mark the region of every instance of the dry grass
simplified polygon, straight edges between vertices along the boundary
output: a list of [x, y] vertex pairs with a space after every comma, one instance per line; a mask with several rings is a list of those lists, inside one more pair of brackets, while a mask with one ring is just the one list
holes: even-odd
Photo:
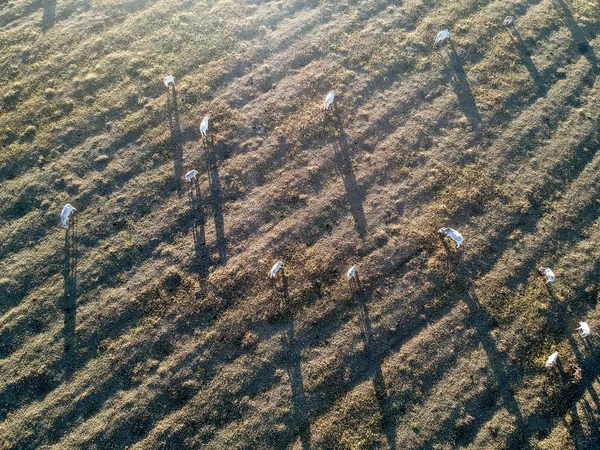
[[[573, 331], [581, 319], [598, 329], [600, 211], [598, 176], [600, 165], [599, 3], [589, 0], [246, 1], [45, 1], [15, 0], [0, 6], [1, 79], [0, 124], [0, 448], [272, 448], [585, 449], [598, 448], [600, 369], [595, 333], [585, 341]], [[467, 237], [460, 251], [439, 240], [434, 231], [449, 224]], [[66, 201], [80, 210], [69, 234], [59, 227], [58, 213]], [[362, 291], [350, 293], [343, 274], [354, 263], [359, 267]], [[432, 38], [444, 27], [453, 32], [452, 45], [434, 52]], [[286, 279], [272, 283], [266, 273], [278, 258], [286, 262]], [[553, 267], [558, 280], [548, 288], [536, 270], [541, 265]], [[336, 92], [335, 108], [325, 116], [318, 109], [330, 89]], [[212, 114], [208, 140], [201, 141], [197, 127], [205, 113]], [[182, 182], [182, 174], [195, 167], [201, 173], [194, 187]], [[545, 358], [558, 349], [560, 366], [544, 371]], [[501, 20], [510, 13], [517, 17], [516, 29], [504, 30]], [[174, 74], [178, 88], [167, 92], [160, 78]]]

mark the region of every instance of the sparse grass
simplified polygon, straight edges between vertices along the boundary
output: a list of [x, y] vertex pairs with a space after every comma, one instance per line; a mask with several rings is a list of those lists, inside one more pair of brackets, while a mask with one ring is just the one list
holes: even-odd
[[[320, 2], [178, 1], [15, 2], [0, 6], [0, 33], [3, 92], [0, 98], [0, 373], [0, 448], [336, 448], [491, 448], [572, 449], [598, 447], [600, 373], [595, 335], [584, 341], [573, 330], [582, 319], [598, 328], [600, 205], [598, 198], [600, 96], [598, 74], [600, 6], [589, 0], [433, 0]], [[66, 201], [77, 207], [76, 237], [67, 240], [57, 217]], [[467, 240], [459, 250], [439, 240], [434, 231], [446, 225], [460, 229]], [[349, 292], [344, 272], [356, 263], [364, 290], [357, 296]], [[281, 280], [270, 282], [266, 273], [277, 259], [285, 260], [287, 297]], [[199, 196], [192, 196], [180, 176], [192, 168], [199, 170]], [[453, 33], [453, 45], [435, 52], [430, 42], [445, 27]], [[553, 266], [558, 281], [548, 288], [536, 269], [541, 265]], [[196, 127], [206, 113], [212, 114], [208, 141], [201, 140]], [[319, 109], [326, 91], [336, 91], [336, 104], [325, 116]], [[173, 73], [177, 82], [176, 97], [165, 89], [161, 77]], [[561, 366], [543, 370], [546, 357], [558, 349]], [[516, 29], [504, 29], [500, 23], [509, 14], [517, 15]]]

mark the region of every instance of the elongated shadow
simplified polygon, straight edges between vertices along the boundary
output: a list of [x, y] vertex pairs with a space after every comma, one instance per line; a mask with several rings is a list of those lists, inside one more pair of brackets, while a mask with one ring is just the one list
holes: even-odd
[[576, 42], [577, 48], [580, 54], [587, 58], [593, 68], [594, 72], [598, 73], [598, 59], [592, 47], [590, 46], [588, 38], [582, 29], [578, 25], [571, 12], [569, 7], [564, 0], [555, 0], [556, 3], [562, 14], [562, 17], [573, 38]]
[[373, 370], [373, 384], [377, 401], [381, 416], [380, 427], [386, 438], [387, 443], [390, 450], [396, 450], [396, 445], [395, 424], [392, 407], [386, 388], [381, 366], [382, 361], [375, 348], [370, 318], [368, 312], [367, 304], [370, 298], [370, 291], [365, 291], [362, 287], [360, 280], [357, 273], [355, 288], [351, 287], [357, 304], [363, 332], [362, 335], [365, 348], [365, 354]]
[[[600, 407], [600, 400], [594, 388], [594, 384], [600, 372], [600, 354], [590, 337], [582, 338], [574, 328], [568, 328], [564, 318], [568, 316], [585, 317], [587, 312], [595, 306], [595, 301], [590, 301], [584, 296], [580, 295], [575, 298], [569, 298], [568, 304], [556, 298], [552, 301], [552, 306], [542, 316], [547, 325], [547, 330], [553, 330], [561, 337], [567, 340], [576, 358], [576, 363], [582, 371], [582, 380], [573, 384], [572, 375], [565, 372], [561, 365], [560, 355], [557, 367], [562, 385], [561, 392], [555, 401], [556, 406], [551, 412], [545, 411], [532, 414], [527, 420], [532, 423], [538, 423], [542, 421], [563, 416], [570, 409], [576, 414], [576, 404], [580, 401], [584, 402], [583, 407], [590, 407], [585, 398], [587, 392], [595, 404], [594, 409]], [[600, 271], [600, 262], [598, 262], [581, 283], [577, 285], [577, 290], [582, 291], [584, 286], [588, 286], [596, 280]], [[591, 443], [598, 440], [587, 440], [584, 444], [588, 445], [580, 448], [599, 448]], [[526, 436], [529, 437], [535, 432], [537, 428], [531, 428]], [[592, 299], [596, 298], [595, 292]], [[580, 351], [583, 346], [585, 351]]]
[[[505, 286], [512, 290], [517, 288], [518, 285], [526, 281], [531, 271], [535, 270], [537, 261], [545, 254], [549, 254], [554, 253], [554, 257], [560, 256], [571, 246], [580, 239], [590, 223], [592, 223], [600, 217], [600, 203], [597, 202], [596, 198], [592, 197], [585, 202], [579, 213], [578, 220], [561, 221], [561, 226], [555, 228], [547, 239], [544, 245], [539, 244], [533, 251], [529, 251], [527, 257], [523, 258], [519, 266], [519, 271], [504, 283]], [[578, 168], [577, 163], [584, 163], [580, 160], [575, 162], [572, 158], [569, 162], [574, 169]], [[549, 295], [553, 296], [553, 286], [547, 283], [546, 288], [548, 291]], [[529, 226], [529, 233], [534, 233], [535, 220]], [[534, 209], [535, 202], [531, 201], [532, 208], [530, 210]], [[579, 167], [580, 172], [584, 170], [585, 166]], [[566, 173], [563, 180], [569, 181]], [[572, 175], [576, 175], [574, 170]], [[557, 246], [560, 242], [560, 248]]]
[[206, 241], [205, 226], [206, 220], [202, 202], [201, 191], [197, 176], [189, 184], [188, 190], [189, 208], [191, 212], [192, 226], [192, 232], [197, 266], [201, 275], [206, 274], [209, 266], [209, 258], [208, 251], [206, 247]]
[[[474, 290], [473, 280], [481, 276], [481, 272], [488, 273], [499, 256], [495, 253], [485, 254], [473, 265], [468, 266], [469, 262], [465, 260], [462, 251], [453, 255], [451, 267], [456, 273], [455, 287], [458, 298], [464, 301], [469, 311], [468, 325], [476, 331], [476, 336], [487, 356], [494, 380], [497, 385], [502, 405], [514, 419], [515, 423], [514, 441], [509, 448], [531, 449], [528, 441], [529, 431], [514, 395], [513, 386], [521, 380], [520, 366], [509, 364], [507, 355], [499, 350], [491, 333], [497, 324], [494, 318], [481, 305]], [[484, 411], [479, 411], [479, 424], [469, 431], [461, 442], [461, 446], [467, 447], [476, 436], [479, 429], [495, 412], [491, 407]], [[506, 236], [511, 233], [504, 233], [497, 243], [492, 244], [492, 248], [504, 248]], [[506, 230], [519, 226], [517, 221]]]
[[[507, 361], [507, 356], [499, 351], [490, 332], [495, 327], [495, 320], [482, 308], [471, 284], [474, 276], [465, 266], [461, 258], [457, 265], [459, 273], [459, 283], [463, 285], [465, 294], [464, 299], [470, 312], [469, 321], [477, 333], [477, 337], [487, 355], [490, 366], [499, 389], [503, 405], [515, 420], [516, 432], [519, 448], [524, 449], [529, 449], [530, 445], [527, 438], [528, 435], [525, 422], [513, 393], [512, 383], [519, 379], [520, 373], [511, 373], [506, 369]], [[518, 366], [513, 368], [518, 371]]]
[[[301, 445], [303, 450], [309, 450], [311, 447], [311, 442], [310, 423], [308, 415], [308, 407], [306, 394], [304, 388], [300, 362], [301, 358], [301, 346], [296, 338], [294, 330], [294, 323], [292, 319], [286, 334], [288, 349], [288, 365], [286, 369], [289, 377], [292, 391], [292, 399], [294, 410], [294, 419], [289, 428], [297, 428], [296, 434], [300, 436]], [[279, 290], [281, 295], [280, 306], [280, 312], [285, 315], [289, 310], [289, 293], [288, 278], [285, 272], [285, 267], [280, 270], [281, 275], [277, 277], [274, 281], [275, 288]], [[278, 278], [281, 278], [281, 285], [279, 286]]]
[[307, 397], [305, 392], [301, 368], [301, 346], [296, 338], [294, 330], [294, 324], [292, 320], [287, 331], [288, 353], [288, 361], [287, 372], [290, 380], [294, 413], [294, 424], [297, 428], [303, 450], [309, 450], [311, 447], [311, 436]]
[[[277, 277], [271, 280], [274, 291], [277, 292], [280, 299], [279, 309], [281, 313], [285, 314], [289, 306], [289, 294], [288, 279], [284, 267], [280, 269], [280, 276], [278, 273]], [[278, 280], [281, 279], [281, 282]]]
[[348, 150], [349, 146], [347, 137], [344, 130], [342, 119], [339, 112], [335, 110], [332, 116], [326, 116], [324, 120], [330, 124], [329, 131], [332, 135], [334, 151], [334, 161], [336, 168], [342, 179], [346, 191], [346, 195], [355, 224], [355, 228], [361, 237], [365, 237], [367, 225], [363, 204], [365, 195], [363, 187], [358, 185], [354, 172]]
[[451, 80], [452, 85], [458, 100], [459, 107], [468, 120], [477, 140], [482, 139], [483, 129], [483, 124], [481, 116], [477, 107], [476, 102], [469, 84], [463, 61], [456, 51], [451, 40], [446, 47], [451, 67], [453, 71], [454, 75]]
[[[11, 411], [15, 410], [25, 404], [41, 398], [57, 387], [63, 380], [54, 374], [59, 374], [65, 365], [65, 358], [60, 358], [56, 362], [52, 362], [45, 366], [45, 370], [24, 377], [0, 390], [0, 422]], [[126, 273], [151, 258], [158, 245], [172, 237], [172, 229], [184, 230], [185, 234], [191, 227], [189, 213], [180, 215], [172, 226], [162, 231], [157, 239], [149, 240], [125, 261], [118, 258], [107, 258], [99, 271], [91, 270], [94, 274], [94, 280], [90, 279], [90, 273], [86, 278], [85, 289], [79, 288], [80, 292], [92, 293], [108, 282], [114, 282], [119, 273]], [[89, 360], [98, 356], [100, 350], [99, 345], [103, 339], [116, 338], [130, 327], [134, 326], [144, 315], [144, 308], [129, 308], [125, 311], [117, 314], [109, 313], [110, 322], [97, 327], [79, 328], [77, 335], [77, 359], [71, 358], [73, 370], [83, 367]], [[60, 308], [62, 305], [62, 296], [58, 301]], [[168, 338], [166, 342], [167, 347], [172, 340]], [[78, 235], [78, 245], [82, 237]], [[73, 331], [75, 322], [71, 321]], [[59, 270], [64, 270], [64, 263]], [[160, 354], [164, 356], [169, 350]]]
[[[465, 262], [458, 261], [452, 266], [459, 268], [461, 290], [467, 292], [465, 301], [471, 311], [470, 318], [484, 349], [487, 354], [505, 406], [515, 419], [517, 424], [516, 431], [512, 433], [519, 442], [519, 448], [524, 448], [532, 434], [538, 431], [540, 421], [547, 420], [548, 415], [547, 411], [528, 417], [525, 424], [511, 389], [522, 380], [523, 374], [518, 372], [523, 369], [517, 365], [509, 363], [506, 355], [498, 350], [489, 331], [495, 326], [495, 320], [481, 306], [472, 288], [472, 279], [482, 278], [479, 274], [483, 267], [487, 273], [496, 261], [502, 258], [494, 253], [487, 258], [478, 260], [470, 270], [464, 267]], [[562, 335], [565, 326], [564, 317], [576, 311], [575, 316], [584, 317], [587, 309], [593, 305], [596, 294], [587, 294], [590, 298], [581, 303], [581, 310], [576, 299], [570, 298], [567, 304], [554, 297], [548, 310], [542, 314], [547, 330], [552, 334]], [[506, 236], [510, 235], [510, 230], [523, 227], [533, 217], [538, 217], [542, 211], [539, 206], [532, 206], [540, 202], [531, 202], [532, 209], [513, 217], [513, 224], [502, 234], [502, 238], [492, 240], [491, 248], [508, 250]], [[583, 169], [587, 161], [594, 157], [586, 155], [575, 159], [571, 158], [564, 164], [568, 172], [560, 171], [563, 180], [573, 181]], [[550, 242], [555, 241], [576, 240], [579, 235], [581, 226], [567, 223], [563, 226], [567, 231], [564, 237], [549, 239]], [[600, 273], [600, 262], [590, 273], [590, 277], [582, 282], [580, 286], [590, 286]], [[542, 192], [552, 192], [560, 186], [554, 187], [550, 184], [538, 190]], [[521, 263], [519, 272], [527, 272]], [[581, 214], [578, 216], [589, 218], [590, 214]], [[594, 215], [587, 223], [594, 222], [596, 215]], [[473, 432], [469, 434], [473, 439], [477, 433]], [[552, 290], [548, 290], [548, 295], [553, 296]], [[587, 368], [582, 365], [585, 374]], [[467, 442], [460, 443], [466, 447]], [[575, 152], [576, 155], [585, 152]], [[532, 224], [538, 223], [537, 219]], [[544, 251], [549, 251], [546, 246]]]
[[[499, 351], [489, 331], [493, 326], [493, 319], [482, 309], [480, 304], [474, 293], [470, 292], [465, 296], [465, 301], [470, 311], [470, 315], [469, 320], [476, 330], [478, 339], [487, 355], [488, 360], [502, 401], [502, 405], [514, 419], [516, 428], [515, 435], [518, 444], [518, 448], [525, 449], [531, 448], [528, 439], [529, 434], [527, 431], [526, 425], [517, 402], [514, 397], [512, 384], [520, 375], [511, 373], [505, 368], [507, 357]], [[476, 431], [471, 436], [475, 437]]]
[[219, 255], [219, 263], [224, 264], [227, 260], [227, 241], [225, 236], [223, 210], [222, 192], [218, 168], [217, 150], [211, 137], [205, 140], [205, 153], [210, 191], [210, 204], [212, 209], [215, 226], [216, 241], [215, 245]]
[[45, 31], [53, 27], [55, 22], [56, 8], [56, 0], [45, 0], [44, 5], [42, 21], [42, 30]]
[[73, 372], [75, 368], [76, 341], [75, 343], [76, 334], [77, 286], [78, 241], [77, 220], [77, 214], [74, 214], [69, 224], [69, 228], [65, 232], [65, 243], [63, 272], [64, 292], [61, 306], [64, 314], [63, 338], [64, 346], [64, 362], [65, 374], [69, 377]]
[[[597, 352], [585, 355], [581, 355], [571, 337], [568, 340], [577, 357], [577, 363], [582, 371], [583, 378], [578, 382], [573, 382], [573, 372], [566, 373], [559, 358], [556, 368], [557, 373], [553, 376], [553, 380], [562, 384], [560, 398], [554, 400], [556, 405], [551, 412], [545, 411], [532, 414], [528, 419], [530, 422], [537, 423], [544, 421], [548, 421], [549, 417], [559, 418], [565, 415], [570, 410], [576, 422], [579, 418], [577, 411], [577, 404], [579, 402], [589, 421], [594, 419], [594, 414], [588, 415], [588, 412], [597, 410], [598, 406], [598, 398], [593, 385], [599, 374], [599, 370], [600, 366]], [[581, 443], [586, 445], [577, 448], [595, 449], [599, 447], [594, 444], [598, 442], [597, 438], [588, 436], [587, 439], [582, 439]], [[594, 402], [594, 407], [590, 406], [585, 396], [587, 392]], [[574, 422], [571, 426], [576, 429], [580, 426]], [[527, 437], [531, 436], [536, 429], [531, 429]]]
[[178, 106], [176, 86], [171, 86], [168, 88], [167, 103], [167, 108], [169, 123], [171, 142], [173, 154], [174, 170], [174, 178], [176, 183], [180, 182], [183, 175], [183, 141], [180, 124], [180, 115]]
[[516, 26], [512, 26], [508, 33], [510, 38], [520, 55], [522, 63], [525, 66], [534, 82], [539, 94], [543, 95], [548, 91], [548, 86], [543, 81], [540, 74], [530, 56], [530, 52], [522, 38]]

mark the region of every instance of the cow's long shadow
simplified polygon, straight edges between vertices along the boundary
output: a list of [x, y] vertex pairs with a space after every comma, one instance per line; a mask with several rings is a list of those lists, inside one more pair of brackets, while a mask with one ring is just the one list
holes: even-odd
[[174, 170], [174, 179], [176, 183], [180, 182], [183, 175], [183, 141], [180, 124], [180, 115], [178, 105], [176, 87], [173, 85], [168, 88], [167, 103], [167, 108], [169, 123], [171, 142], [173, 154]]
[[[499, 351], [489, 331], [494, 325], [494, 320], [482, 309], [478, 299], [473, 292], [469, 292], [465, 297], [465, 302], [470, 310], [470, 320], [476, 330], [478, 338], [486, 354], [496, 382], [498, 386], [503, 406], [515, 420], [516, 434], [521, 449], [529, 449], [530, 445], [527, 438], [528, 434], [525, 423], [517, 402], [514, 397], [513, 393], [512, 382], [519, 377], [519, 373], [511, 373], [505, 367], [508, 357]], [[515, 371], [519, 369], [515, 366]]]
[[373, 384], [378, 405], [381, 417], [380, 427], [386, 438], [387, 443], [390, 450], [396, 450], [396, 445], [395, 424], [393, 410], [386, 388], [381, 366], [382, 362], [375, 350], [376, 343], [374, 341], [367, 305], [371, 295], [369, 290], [363, 289], [358, 274], [355, 274], [355, 280], [351, 281], [350, 289], [352, 290], [357, 305], [362, 328], [362, 337], [364, 342], [365, 354], [373, 369]]
[[201, 192], [199, 182], [197, 176], [188, 183], [188, 188], [189, 208], [191, 212], [192, 224], [192, 233], [193, 237], [196, 261], [200, 275], [204, 275], [207, 273], [209, 264], [209, 255], [206, 244], [206, 237], [205, 228], [206, 218], [202, 202]]
[[520, 55], [523, 65], [525, 66], [534, 82], [539, 95], [544, 95], [548, 89], [548, 85], [544, 83], [540, 74], [530, 56], [530, 53], [517, 28], [513, 25], [508, 31], [509, 36]]
[[508, 356], [499, 350], [490, 332], [496, 325], [496, 320], [481, 306], [471, 281], [477, 277], [467, 268], [461, 253], [457, 253], [455, 266], [458, 273], [458, 283], [462, 284], [464, 294], [463, 298], [470, 312], [468, 320], [477, 333], [477, 337], [486, 354], [501, 396], [503, 406], [515, 420], [516, 434], [519, 448], [524, 449], [531, 448], [527, 438], [529, 436], [526, 425], [514, 395], [512, 386], [521, 376], [516, 366], [512, 366], [513, 371], [507, 370]]
[[64, 292], [61, 306], [64, 314], [63, 338], [64, 346], [64, 357], [63, 355], [65, 374], [69, 377], [73, 372], [75, 367], [76, 343], [76, 323], [77, 301], [77, 274], [78, 252], [78, 245], [77, 214], [74, 214], [70, 220], [69, 227], [65, 232], [65, 242], [63, 272]]
[[56, 0], [45, 0], [44, 5], [42, 21], [42, 30], [45, 31], [53, 27], [55, 22], [56, 8]]
[[[309, 450], [311, 447], [311, 441], [310, 422], [308, 414], [308, 404], [303, 382], [301, 367], [301, 354], [302, 346], [295, 334], [293, 318], [285, 334], [288, 348], [287, 356], [286, 360], [287, 364], [286, 369], [289, 377], [292, 394], [293, 412], [293, 419], [289, 425], [291, 429], [295, 429], [295, 434], [299, 435], [301, 444], [303, 450]], [[288, 278], [285, 272], [285, 268], [280, 268], [281, 275], [276, 278], [273, 283], [275, 289], [280, 291], [280, 303], [279, 308], [281, 313], [285, 316], [290, 310]], [[278, 279], [281, 278], [281, 285], [279, 286]]]
[[467, 75], [464, 69], [464, 64], [462, 59], [457, 53], [451, 40], [446, 47], [450, 64], [454, 75], [450, 80], [458, 100], [459, 107], [467, 119], [475, 135], [476, 140], [481, 140], [483, 133], [483, 122], [470, 86]]
[[286, 333], [287, 341], [289, 347], [287, 372], [290, 380], [294, 413], [294, 421], [298, 429], [298, 432], [303, 450], [309, 450], [311, 447], [311, 437], [307, 398], [305, 393], [301, 368], [301, 352], [302, 346], [296, 338], [294, 330], [294, 324], [292, 320]]
[[[528, 423], [524, 419], [514, 395], [513, 387], [522, 379], [521, 366], [510, 364], [506, 353], [499, 350], [490, 331], [497, 326], [496, 320], [482, 306], [477, 296], [473, 281], [479, 277], [481, 269], [488, 267], [497, 259], [496, 254], [490, 254], [475, 265], [468, 267], [461, 250], [452, 251], [446, 241], [442, 240], [447, 253], [452, 256], [448, 260], [448, 270], [452, 270], [456, 276], [454, 284], [458, 294], [457, 299], [462, 299], [467, 306], [469, 313], [467, 320], [468, 326], [475, 330], [477, 339], [485, 352], [497, 387], [494, 391], [498, 393], [502, 401], [502, 405], [513, 418], [515, 423], [514, 441], [509, 448], [530, 449]], [[479, 429], [494, 413], [494, 409], [480, 410], [477, 425], [461, 436], [461, 446], [467, 447], [476, 436]], [[502, 239], [496, 246], [502, 246]]]
[[205, 157], [206, 161], [210, 192], [210, 203], [214, 219], [216, 240], [215, 245], [219, 255], [219, 264], [224, 264], [227, 260], [227, 241], [225, 236], [223, 210], [223, 205], [222, 192], [218, 168], [218, 155], [212, 138], [205, 139]]
[[359, 186], [356, 179], [349, 154], [348, 147], [348, 140], [344, 130], [343, 123], [339, 111], [335, 110], [334, 114], [325, 116], [325, 120], [329, 126], [329, 131], [332, 135], [334, 151], [334, 160], [335, 166], [341, 177], [346, 191], [346, 195], [355, 224], [355, 228], [361, 237], [365, 237], [367, 224], [363, 206], [365, 195], [363, 187]]
[[564, 0], [554, 0], [560, 10], [563, 19], [573, 38], [576, 42], [578, 51], [587, 58], [592, 67], [596, 74], [599, 70], [597, 57], [593, 49], [590, 45], [585, 33], [584, 32], [577, 23], [572, 14], [569, 7]]

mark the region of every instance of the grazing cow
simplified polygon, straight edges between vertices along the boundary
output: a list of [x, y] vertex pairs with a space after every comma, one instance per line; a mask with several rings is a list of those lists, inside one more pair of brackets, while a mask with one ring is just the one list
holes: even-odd
[[175, 86], [175, 84], [174, 77], [171, 75], [168, 76], [163, 79], [164, 85], [168, 88], [171, 84], [174, 88]]
[[198, 173], [198, 171], [194, 169], [195, 170], [192, 170], [187, 173], [186, 172], [185, 179], [188, 181], [186, 182], [190, 182], [195, 179]]
[[281, 269], [283, 269], [283, 265], [284, 265], [282, 261], [277, 261], [273, 266], [270, 271], [270, 278], [274, 278], [277, 277], [278, 274]]
[[451, 37], [450, 33], [447, 29], [438, 33], [435, 41], [435, 45], [436, 47], [441, 45], [445, 43]]
[[357, 277], [357, 275], [358, 275], [356, 266], [353, 266], [348, 270], [347, 275], [347, 279], [350, 280]]
[[324, 103], [323, 110], [327, 110], [332, 103], [333, 103], [335, 95], [333, 91], [330, 91], [327, 95]]
[[513, 16], [508, 16], [504, 19], [503, 24], [506, 28], [507, 27], [514, 25], [515, 19], [515, 17]]
[[581, 335], [582, 337], [586, 337], [590, 336], [591, 332], [589, 325], [585, 322], [579, 322], [580, 327], [579, 327], [575, 330], [581, 330]]
[[206, 115], [203, 119], [199, 127], [201, 135], [204, 137], [206, 137], [206, 133], [208, 129], [209, 119], [210, 119], [210, 115]]
[[558, 352], [556, 351], [549, 356], [545, 365], [545, 367], [551, 367], [555, 365], [558, 359]]
[[457, 231], [453, 229], [448, 227], [444, 227], [439, 230], [438, 231], [439, 234], [443, 236], [447, 236], [449, 237], [456, 242], [457, 246], [458, 249], [464, 240], [463, 236]]
[[357, 291], [359, 290], [359, 284], [357, 267], [356, 266], [352, 266], [347, 272], [347, 278], [349, 285], [350, 289], [353, 290], [353, 289]]
[[63, 208], [60, 216], [63, 228], [68, 229], [68, 225], [69, 217], [72, 212], [73, 211], [77, 211], [72, 205], [67, 203]]
[[543, 267], [539, 267], [539, 272], [547, 278], [546, 285], [555, 281], [555, 275], [553, 271], [549, 268]]

